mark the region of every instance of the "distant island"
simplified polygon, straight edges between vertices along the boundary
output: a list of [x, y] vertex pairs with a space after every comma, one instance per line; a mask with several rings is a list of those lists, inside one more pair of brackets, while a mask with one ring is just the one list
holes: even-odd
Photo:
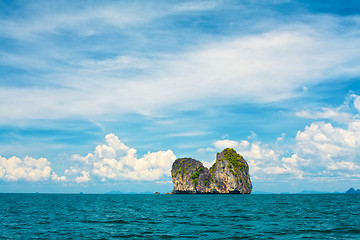
[[249, 173], [249, 167], [245, 159], [232, 148], [226, 148], [221, 153], [217, 153], [215, 162], [210, 169], [204, 166], [200, 161], [190, 158], [179, 158], [173, 163], [171, 171], [173, 186], [172, 194], [229, 194], [233, 193], [238, 194], [250, 194], [252, 190], [252, 185]]
[[360, 189], [355, 190], [354, 188], [350, 188], [346, 193], [347, 194], [360, 194]]

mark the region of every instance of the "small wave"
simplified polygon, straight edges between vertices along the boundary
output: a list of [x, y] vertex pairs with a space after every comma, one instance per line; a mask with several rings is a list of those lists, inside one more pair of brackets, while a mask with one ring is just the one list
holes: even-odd
[[90, 223], [94, 224], [101, 223], [113, 223], [120, 224], [124, 224], [129, 223], [125, 221], [120, 219], [115, 219], [117, 220], [100, 221], [92, 220], [85, 220], [81, 222], [86, 223]]
[[133, 239], [142, 238], [145, 236], [138, 234], [127, 234], [121, 235], [123, 234], [119, 234], [117, 235], [113, 235], [110, 237], [115, 238], [129, 238]]
[[165, 234], [161, 235], [156, 235], [153, 237], [164, 239], [173, 239], [177, 237], [171, 235]]
[[359, 234], [360, 233], [360, 229], [350, 229], [346, 232], [353, 234]]
[[84, 223], [102, 223], [100, 221], [86, 220], [81, 221]]
[[117, 223], [124, 224], [129, 223], [125, 221], [120, 219], [118, 219], [116, 220], [105, 221], [102, 223]]
[[207, 214], [201, 213], [197, 216], [202, 217], [208, 217], [210, 215]]

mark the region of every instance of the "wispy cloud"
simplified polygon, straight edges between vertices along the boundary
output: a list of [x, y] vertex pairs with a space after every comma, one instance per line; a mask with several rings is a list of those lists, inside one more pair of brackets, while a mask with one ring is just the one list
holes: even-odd
[[320, 111], [306, 110], [302, 110], [295, 113], [296, 116], [299, 117], [311, 119], [326, 119], [334, 121], [341, 123], [349, 123], [355, 120], [359, 115], [360, 109], [358, 105], [359, 100], [360, 96], [350, 93], [346, 98], [345, 102], [341, 105], [337, 107], [323, 107]]
[[46, 34], [55, 35], [65, 31], [77, 32], [76, 34], [84, 37], [98, 34], [117, 29], [124, 29], [141, 25], [146, 24], [156, 19], [177, 14], [183, 14], [187, 12], [200, 11], [204, 11], [213, 9], [218, 5], [217, 1], [207, 2], [186, 2], [179, 4], [169, 4], [159, 2], [155, 4], [151, 1], [145, 2], [142, 1], [131, 4], [124, 2], [108, 2], [104, 4], [90, 4], [85, 6], [74, 4], [70, 7], [64, 7], [64, 5], [54, 4], [29, 4], [23, 10], [27, 16], [26, 18], [4, 19], [0, 19], [0, 23], [1, 35], [24, 41], [29, 41], [40, 40]]
[[323, 108], [322, 111], [308, 111], [304, 110], [297, 112], [296, 111], [296, 116], [305, 118], [314, 119], [331, 119], [340, 122], [347, 122], [351, 120], [353, 116], [352, 114], [345, 112], [341, 112], [340, 109], [327, 108]]
[[187, 132], [175, 133], [169, 134], [169, 136], [178, 137], [184, 137], [199, 136], [208, 134], [206, 132], [196, 131], [190, 131], [192, 132]]
[[[264, 33], [240, 37], [234, 37], [214, 43], [210, 42], [198, 48], [181, 53], [163, 55], [151, 60], [145, 56], [138, 58], [126, 55], [98, 61], [84, 59], [63, 72], [51, 73], [46, 77], [59, 84], [61, 88], [16, 88], [0, 87], [0, 106], [10, 111], [2, 111], [1, 121], [22, 118], [39, 118], [52, 119], [72, 117], [98, 117], [110, 113], [133, 112], [150, 114], [165, 108], [177, 105], [177, 109], [194, 109], [221, 101], [274, 102], [295, 97], [301, 95], [304, 86], [309, 88], [330, 78], [344, 77], [359, 73], [360, 69], [354, 64], [358, 58], [359, 39], [352, 36], [358, 32], [354, 29], [346, 38], [335, 35], [328, 31], [320, 31], [314, 26], [295, 25], [293, 30], [276, 30]], [[137, 69], [142, 71], [124, 74], [123, 69]]]

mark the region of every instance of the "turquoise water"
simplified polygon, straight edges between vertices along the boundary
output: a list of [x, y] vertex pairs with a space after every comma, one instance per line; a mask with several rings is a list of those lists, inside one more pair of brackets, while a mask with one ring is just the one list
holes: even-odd
[[94, 239], [128, 238], [157, 239], [185, 238], [222, 239], [226, 238], [235, 239], [247, 238], [252, 239], [295, 239], [299, 238], [322, 239], [360, 239], [360, 195], [333, 194], [323, 195], [108, 195], [36, 194], [0, 194], [0, 238], [7, 239], [25, 239], [32, 238], [55, 239], [83, 238]]

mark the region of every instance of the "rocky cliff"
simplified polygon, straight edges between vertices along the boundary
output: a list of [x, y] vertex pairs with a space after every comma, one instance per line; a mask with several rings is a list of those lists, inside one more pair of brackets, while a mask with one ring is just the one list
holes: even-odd
[[249, 173], [249, 168], [246, 160], [233, 149], [228, 148], [217, 154], [215, 163], [213, 165], [210, 170], [204, 166], [201, 162], [191, 158], [178, 158], [173, 164], [171, 172], [173, 184], [173, 189], [172, 193], [176, 194], [181, 193], [231, 193], [250, 194], [252, 189]]

